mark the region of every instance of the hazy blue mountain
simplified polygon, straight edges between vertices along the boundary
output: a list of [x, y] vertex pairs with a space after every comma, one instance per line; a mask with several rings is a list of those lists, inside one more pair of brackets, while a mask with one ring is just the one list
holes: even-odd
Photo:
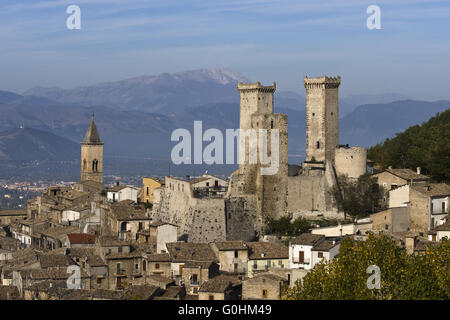
[[340, 139], [341, 143], [369, 147], [383, 141], [388, 137], [392, 137], [397, 133], [401, 132], [413, 125], [420, 124], [435, 115], [436, 113], [444, 111], [450, 108], [450, 101], [444, 100], [432, 102], [410, 100], [394, 101], [387, 104], [370, 104], [359, 106], [352, 112], [340, 120]]
[[340, 104], [339, 109], [340, 117], [343, 117], [355, 110], [358, 106], [368, 104], [384, 104], [389, 103], [394, 101], [405, 100], [409, 98], [404, 95], [395, 93], [386, 93], [382, 94], [358, 94], [348, 95], [340, 99]]
[[67, 139], [45, 131], [31, 128], [16, 128], [16, 129], [5, 131], [0, 133], [0, 160], [26, 161], [35, 160], [72, 160], [79, 156], [80, 149], [79, 144]]
[[22, 97], [21, 95], [8, 91], [4, 91], [0, 90], [0, 103], [9, 103]]
[[236, 93], [236, 85], [237, 81], [248, 82], [246, 78], [233, 70], [225, 69], [200, 69], [172, 74], [166, 73], [155, 76], [142, 76], [124, 80], [99, 84], [71, 89], [49, 88], [36, 87], [26, 91], [24, 95], [31, 95], [40, 96], [63, 103], [74, 103], [86, 106], [97, 105], [103, 105], [122, 110], [138, 110], [152, 112], [157, 112], [168, 115], [192, 106], [239, 101], [239, 97]]

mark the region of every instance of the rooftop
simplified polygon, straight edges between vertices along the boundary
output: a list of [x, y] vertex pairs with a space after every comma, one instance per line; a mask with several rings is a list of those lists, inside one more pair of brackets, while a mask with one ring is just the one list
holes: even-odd
[[407, 168], [403, 169], [386, 169], [385, 171], [397, 176], [403, 179], [408, 180], [428, 180], [429, 178], [428, 176], [421, 174], [417, 174], [417, 172]]
[[326, 237], [323, 235], [313, 234], [309, 233], [305, 233], [291, 240], [291, 244], [304, 245], [314, 246], [314, 245]]
[[249, 249], [249, 260], [270, 259], [289, 259], [289, 249], [285, 245], [268, 242], [246, 242]]

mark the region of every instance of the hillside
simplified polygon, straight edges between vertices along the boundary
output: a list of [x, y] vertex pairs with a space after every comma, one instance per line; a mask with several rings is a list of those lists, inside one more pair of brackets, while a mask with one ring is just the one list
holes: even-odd
[[410, 127], [402, 133], [398, 133], [394, 138], [385, 140], [382, 144], [379, 144], [369, 149], [368, 157], [385, 168], [389, 166], [396, 168], [409, 168], [414, 169], [420, 166], [423, 173], [427, 174], [437, 181], [450, 181], [450, 108], [445, 111], [438, 114], [420, 125], [415, 125]]
[[35, 160], [39, 161], [46, 160], [50, 160], [54, 161], [71, 160], [79, 158], [79, 145], [76, 143], [65, 138], [60, 137], [48, 132], [30, 128], [19, 128], [0, 133], [0, 161], [30, 161]]

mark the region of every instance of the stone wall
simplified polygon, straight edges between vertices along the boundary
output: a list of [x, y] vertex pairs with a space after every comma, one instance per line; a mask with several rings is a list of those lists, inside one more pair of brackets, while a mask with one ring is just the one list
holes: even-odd
[[340, 147], [335, 150], [335, 166], [337, 175], [346, 175], [350, 178], [356, 179], [360, 176], [366, 173], [367, 153], [367, 149], [360, 147], [354, 147], [348, 148], [344, 147]]

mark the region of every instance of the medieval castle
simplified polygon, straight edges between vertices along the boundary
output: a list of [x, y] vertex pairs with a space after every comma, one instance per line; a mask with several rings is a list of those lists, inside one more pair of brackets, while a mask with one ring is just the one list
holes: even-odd
[[[306, 91], [306, 160], [300, 165], [288, 165], [288, 148], [287, 115], [274, 113], [273, 96], [277, 85], [263, 86], [258, 82], [254, 84], [237, 83], [240, 96], [240, 130], [264, 129], [268, 131], [278, 129], [279, 133], [279, 164], [278, 173], [271, 175], [261, 175], [260, 168], [264, 165], [258, 162], [254, 164], [244, 163], [232, 174], [228, 183], [212, 176], [205, 176], [201, 179], [189, 181], [166, 176], [165, 185], [155, 190], [155, 198], [152, 214], [156, 219], [178, 224], [180, 236], [185, 236], [189, 242], [197, 242], [227, 240], [251, 240], [260, 236], [267, 219], [285, 216], [331, 219], [344, 219], [343, 213], [337, 209], [330, 191], [337, 183], [337, 175], [346, 175], [351, 178], [357, 178], [366, 172], [367, 150], [364, 148], [343, 146], [339, 145], [339, 123], [338, 90], [341, 78], [325, 77], [310, 78], [304, 77], [304, 84]], [[249, 145], [247, 141], [245, 152], [248, 160]], [[199, 192], [207, 188], [211, 192]], [[200, 186], [206, 181], [206, 185]]]

